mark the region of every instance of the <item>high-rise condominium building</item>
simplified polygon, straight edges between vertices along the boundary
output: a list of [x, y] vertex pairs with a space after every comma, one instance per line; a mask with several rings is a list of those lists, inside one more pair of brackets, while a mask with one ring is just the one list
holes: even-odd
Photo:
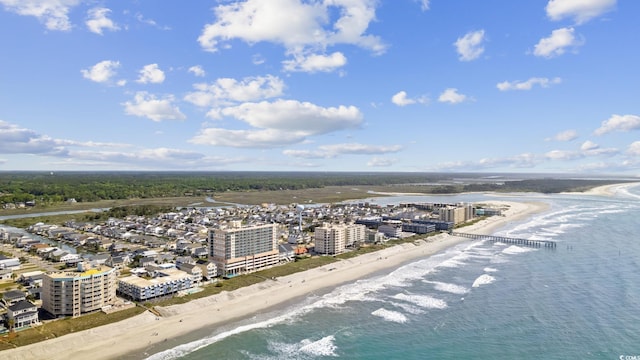
[[87, 313], [99, 310], [105, 306], [114, 304], [116, 299], [117, 282], [115, 269], [107, 266], [100, 266], [88, 268], [86, 264], [80, 263], [77, 271], [69, 271], [51, 272], [43, 274], [43, 282], [41, 295], [42, 301], [42, 308], [55, 316], [70, 316], [75, 317]]
[[216, 229], [210, 229], [209, 234], [208, 243], [210, 260], [214, 262], [218, 269], [218, 274], [224, 276], [230, 276], [255, 271], [278, 264], [279, 260], [279, 253], [277, 245], [276, 230], [276, 224], [258, 225], [243, 227], [236, 223], [232, 227]]

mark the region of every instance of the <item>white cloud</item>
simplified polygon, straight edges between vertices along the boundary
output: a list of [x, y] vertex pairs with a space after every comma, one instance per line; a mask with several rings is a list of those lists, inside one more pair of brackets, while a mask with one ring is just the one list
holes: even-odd
[[171, 120], [182, 120], [186, 119], [185, 114], [181, 113], [178, 107], [173, 105], [174, 100], [173, 96], [169, 96], [159, 99], [154, 95], [143, 92], [137, 92], [134, 97], [134, 102], [129, 101], [124, 103], [125, 110], [125, 114], [148, 118], [154, 121]]
[[100, 83], [105, 83], [109, 81], [112, 77], [116, 75], [116, 69], [120, 67], [120, 63], [118, 61], [104, 60], [87, 69], [82, 69], [81, 72], [83, 75], [83, 77], [92, 81]]
[[441, 171], [448, 170], [452, 171], [457, 170], [467, 171], [472, 170], [483, 170], [497, 168], [502, 168], [506, 167], [511, 168], [531, 168], [541, 162], [540, 157], [534, 154], [528, 153], [524, 153], [513, 157], [497, 158], [484, 158], [478, 161], [458, 161], [441, 163], [431, 169]]
[[[201, 46], [207, 51], [216, 52], [221, 46], [220, 42], [238, 39], [250, 44], [266, 41], [284, 46], [287, 54], [308, 57], [308, 53], [316, 53], [336, 44], [347, 44], [354, 45], [367, 49], [377, 54], [384, 52], [386, 47], [378, 37], [366, 33], [369, 23], [375, 19], [375, 8], [378, 2], [374, 0], [328, 0], [309, 2], [298, 0], [273, 0], [268, 2], [261, 0], [247, 0], [228, 4], [221, 4], [214, 9], [216, 22], [205, 26], [198, 40]], [[331, 16], [338, 13], [337, 17]], [[333, 59], [334, 65], [337, 59]]]
[[484, 30], [479, 30], [477, 31], [469, 32], [462, 37], [457, 39], [454, 45], [459, 55], [459, 61], [471, 61], [476, 59], [484, 52], [484, 48], [482, 44], [485, 39], [485, 34]]
[[573, 150], [554, 150], [550, 151], [545, 154], [545, 158], [552, 160], [570, 161], [587, 157], [602, 156], [610, 156], [619, 153], [619, 150], [614, 148], [602, 148], [597, 144], [590, 141], [586, 141], [581, 145], [579, 150], [575, 151]]
[[297, 158], [314, 159], [333, 158], [343, 155], [368, 155], [377, 154], [396, 153], [404, 148], [400, 145], [392, 145], [388, 146], [376, 145], [369, 145], [357, 143], [346, 143], [342, 144], [321, 145], [315, 150], [286, 150], [282, 153], [286, 155]]
[[542, 38], [535, 46], [534, 51], [535, 56], [550, 58], [564, 54], [567, 48], [576, 48], [582, 45], [583, 41], [576, 38], [574, 34], [574, 28], [561, 28], [559, 29], [553, 30], [550, 36], [546, 38]]
[[439, 96], [438, 101], [441, 102], [447, 102], [451, 104], [455, 104], [463, 102], [469, 99], [466, 95], [460, 94], [456, 88], [448, 88]]
[[356, 127], [360, 125], [362, 119], [362, 115], [358, 108], [353, 106], [321, 107], [311, 103], [292, 100], [277, 100], [273, 102], [245, 103], [239, 105], [216, 110], [217, 117], [232, 117], [250, 125], [253, 129], [243, 130], [236, 130], [217, 128], [205, 128], [190, 141], [194, 143], [238, 147], [255, 147], [264, 148], [282, 146], [302, 142], [308, 137]]
[[357, 127], [362, 122], [362, 114], [358, 108], [354, 106], [322, 107], [308, 102], [301, 102], [294, 100], [284, 100], [280, 99], [273, 102], [245, 103], [235, 106], [222, 109], [219, 113], [224, 116], [229, 116], [241, 120], [254, 127], [266, 129], [276, 129], [284, 131], [300, 131], [308, 135], [317, 135], [345, 129]]
[[56, 155], [65, 153], [66, 151], [62, 142], [45, 135], [39, 134], [31, 129], [22, 128], [17, 125], [1, 120], [0, 121], [0, 153], [5, 154], [35, 154]]
[[599, 145], [591, 141], [587, 140], [581, 145], [580, 149], [583, 151], [595, 150], [595, 149], [599, 148]]
[[144, 66], [139, 72], [140, 75], [136, 82], [145, 84], [148, 83], [162, 83], [165, 79], [165, 75], [163, 71], [159, 68], [158, 64], [149, 64]]
[[547, 16], [552, 20], [561, 20], [565, 18], [573, 18], [579, 24], [583, 23], [604, 13], [613, 9], [616, 4], [616, 0], [550, 0], [546, 7]]
[[387, 167], [391, 166], [397, 162], [397, 159], [382, 158], [378, 157], [374, 157], [369, 161], [367, 162], [367, 166], [370, 167]]
[[601, 127], [595, 130], [594, 133], [596, 135], [602, 135], [615, 131], [629, 132], [628, 131], [640, 129], [640, 116], [632, 115], [620, 115], [614, 114], [608, 119], [602, 122]]
[[629, 146], [627, 150], [627, 154], [635, 156], [640, 156], [640, 141], [636, 141], [629, 145]]
[[267, 99], [280, 96], [283, 92], [285, 87], [284, 83], [278, 76], [267, 75], [266, 76], [248, 77], [238, 80], [230, 78], [223, 78], [217, 79], [213, 84], [195, 84], [194, 87], [197, 91], [189, 93], [185, 96], [185, 100], [202, 107], [226, 105], [241, 102], [253, 101]]
[[204, 128], [188, 142], [202, 145], [223, 146], [241, 148], [268, 148], [279, 147], [297, 143], [302, 141], [306, 138], [306, 133], [276, 129], [242, 130], [234, 130], [218, 128]]
[[426, 11], [430, 9], [430, 0], [418, 0], [418, 1], [421, 5], [421, 7], [422, 11]]
[[141, 14], [139, 12], [135, 17], [140, 23], [152, 26], [162, 30], [171, 30], [171, 27], [167, 26], [162, 26], [158, 24], [155, 20], [146, 18]]
[[103, 36], [103, 31], [104, 29], [112, 31], [116, 31], [120, 29], [118, 25], [113, 22], [108, 16], [111, 12], [111, 10], [107, 8], [95, 8], [88, 10], [88, 19], [85, 23], [90, 31]]
[[50, 30], [65, 31], [71, 30], [72, 26], [69, 20], [68, 14], [72, 8], [80, 4], [80, 0], [0, 0], [0, 4], [3, 4], [7, 10], [23, 16], [33, 16], [45, 24], [46, 28]]
[[544, 88], [548, 87], [553, 84], [557, 84], [561, 83], [561, 78], [557, 77], [552, 79], [544, 78], [533, 77], [525, 81], [514, 81], [512, 82], [506, 81], [496, 84], [497, 88], [501, 91], [516, 90], [528, 90], [532, 89], [534, 85], [538, 85]]
[[552, 138], [544, 139], [547, 141], [555, 140], [556, 141], [571, 141], [577, 138], [579, 136], [578, 135], [577, 131], [573, 130], [567, 130], [561, 132], [557, 134]]
[[193, 73], [195, 76], [200, 77], [204, 77], [206, 74], [205, 70], [199, 65], [194, 65], [196, 66], [191, 66], [188, 70], [188, 72]]
[[584, 157], [583, 156], [580, 152], [576, 151], [564, 150], [554, 150], [547, 152], [545, 155], [546, 158], [552, 160], [572, 160], [580, 158]]
[[286, 60], [282, 62], [285, 71], [294, 72], [307, 72], [311, 73], [318, 72], [330, 72], [347, 64], [347, 58], [340, 52], [335, 52], [329, 55], [315, 54], [307, 55], [295, 54], [293, 60]]
[[415, 98], [409, 98], [407, 97], [407, 93], [404, 91], [400, 91], [392, 96], [391, 100], [395, 105], [400, 106], [404, 106], [418, 103], [425, 104], [429, 102], [429, 100], [427, 97], [423, 96]]

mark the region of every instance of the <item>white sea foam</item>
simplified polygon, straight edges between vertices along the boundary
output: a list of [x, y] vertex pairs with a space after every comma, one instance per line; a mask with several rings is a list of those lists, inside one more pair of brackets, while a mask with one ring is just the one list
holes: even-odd
[[399, 312], [383, 309], [385, 308], [379, 308], [371, 313], [372, 315], [380, 317], [386, 320], [387, 321], [399, 323], [405, 323], [409, 320], [408, 319], [405, 315]]
[[443, 300], [439, 299], [426, 295], [416, 295], [414, 294], [410, 295], [403, 293], [399, 293], [392, 297], [395, 299], [406, 301], [415, 305], [419, 306], [423, 308], [438, 309], [443, 309], [447, 307], [447, 303]]
[[498, 270], [494, 268], [489, 267], [485, 267], [483, 270], [486, 272], [497, 272]]
[[537, 250], [532, 248], [527, 248], [514, 245], [512, 245], [502, 251], [502, 253], [507, 254], [518, 254], [533, 251]]
[[470, 290], [463, 286], [455, 284], [442, 282], [432, 281], [425, 281], [425, 283], [428, 283], [433, 284], [435, 289], [439, 291], [451, 293], [456, 294], [466, 294]]
[[487, 274], [482, 274], [484, 275], [481, 275], [473, 282], [472, 287], [476, 288], [485, 285], [493, 283], [496, 279], [492, 276]]
[[414, 315], [421, 314], [423, 314], [425, 311], [417, 307], [407, 303], [398, 302], [394, 302], [392, 301], [389, 303], [393, 305], [393, 306], [401, 308], [403, 311]]
[[299, 350], [304, 353], [316, 356], [337, 356], [336, 352], [337, 346], [334, 344], [335, 338], [332, 334], [314, 342], [308, 339], [306, 339], [301, 342], [301, 346]]

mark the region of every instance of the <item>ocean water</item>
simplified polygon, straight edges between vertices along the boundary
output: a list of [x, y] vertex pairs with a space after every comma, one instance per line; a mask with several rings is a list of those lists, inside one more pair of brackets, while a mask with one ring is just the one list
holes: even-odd
[[[524, 221], [512, 223], [495, 234], [522, 238], [555, 240], [558, 244], [555, 250], [540, 248], [535, 249], [497, 243], [470, 241], [435, 255], [374, 276], [341, 286], [328, 293], [314, 294], [285, 308], [199, 334], [196, 339], [174, 339], [166, 350], [150, 355], [152, 359], [357, 359], [640, 359], [640, 187], [619, 188], [614, 197], [576, 195], [520, 196], [516, 199], [482, 195], [465, 195], [461, 198], [447, 197], [445, 201], [476, 201], [500, 199], [545, 201], [550, 204], [549, 210]], [[421, 197], [413, 199], [404, 197], [394, 201], [440, 201], [440, 197]], [[379, 199], [390, 203], [395, 199]]]

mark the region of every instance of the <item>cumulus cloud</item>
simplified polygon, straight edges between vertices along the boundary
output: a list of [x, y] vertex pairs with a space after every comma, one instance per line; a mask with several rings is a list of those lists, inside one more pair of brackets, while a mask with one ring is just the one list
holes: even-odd
[[307, 72], [311, 73], [320, 72], [330, 72], [346, 65], [347, 61], [346, 57], [340, 52], [335, 52], [329, 55], [317, 54], [306, 55], [300, 54], [294, 55], [294, 59], [290, 60], [286, 60], [282, 62], [285, 71], [294, 72]]
[[388, 146], [376, 145], [369, 145], [357, 143], [346, 143], [342, 144], [321, 145], [315, 150], [286, 150], [282, 153], [286, 155], [297, 158], [313, 159], [334, 158], [343, 155], [368, 155], [377, 154], [396, 153], [404, 148], [400, 145], [392, 145]]
[[587, 140], [582, 144], [580, 148], [582, 151], [586, 151], [593, 150], [599, 148], [599, 146], [595, 143], [591, 141]]
[[223, 116], [232, 117], [245, 122], [253, 127], [267, 129], [276, 129], [286, 131], [300, 131], [310, 135], [318, 135], [349, 128], [357, 127], [362, 122], [362, 114], [358, 108], [354, 106], [322, 107], [308, 102], [302, 102], [295, 100], [284, 100], [280, 99], [273, 102], [264, 101], [257, 103], [244, 103], [237, 106], [224, 108], [219, 112]]
[[557, 134], [551, 138], [544, 139], [547, 141], [555, 140], [556, 141], [571, 141], [577, 138], [579, 136], [578, 135], [577, 131], [573, 130], [566, 130]]
[[181, 112], [177, 106], [174, 106], [174, 97], [169, 95], [162, 98], [158, 98], [154, 95], [143, 92], [137, 92], [134, 97], [134, 100], [123, 103], [126, 114], [135, 116], [148, 118], [154, 121], [171, 120], [183, 120], [187, 117]]
[[261, 129], [237, 130], [218, 128], [204, 128], [188, 142], [203, 145], [222, 146], [240, 148], [268, 148], [279, 147], [297, 143], [303, 141], [307, 135], [303, 132], [297, 131], [288, 131], [276, 129]]
[[640, 156], [640, 141], [636, 141], [629, 145], [629, 146], [626, 152], [627, 152], [627, 154], [634, 156]]
[[392, 96], [391, 100], [395, 105], [400, 106], [405, 106], [418, 103], [424, 104], [428, 103], [428, 98], [424, 96], [419, 97], [415, 98], [408, 98], [407, 93], [404, 91], [400, 91]]
[[448, 88], [442, 92], [438, 99], [439, 102], [446, 102], [451, 104], [455, 104], [463, 102], [469, 99], [466, 95], [460, 94], [456, 88]]
[[477, 161], [458, 161], [441, 163], [431, 169], [436, 170], [443, 171], [447, 170], [452, 171], [457, 171], [482, 170], [500, 168], [531, 168], [540, 163], [542, 160], [539, 156], [529, 153], [525, 153], [511, 157], [497, 158], [484, 158]]
[[551, 35], [549, 37], [543, 38], [534, 46], [534, 55], [539, 57], [552, 58], [564, 54], [567, 48], [576, 48], [582, 45], [584, 41], [577, 39], [574, 33], [574, 28], [561, 28], [552, 31]]
[[616, 4], [616, 0], [550, 0], [546, 7], [547, 16], [552, 20], [561, 20], [567, 18], [572, 18], [579, 24], [583, 23], [613, 9]]
[[45, 24], [46, 28], [50, 30], [63, 31], [70, 31], [72, 27], [68, 14], [72, 8], [80, 4], [81, 0], [0, 0], [0, 4], [4, 5], [5, 9], [20, 15], [27, 16], [34, 16], [41, 22]]
[[612, 132], [617, 131], [626, 132], [634, 130], [640, 129], [640, 116], [634, 115], [620, 115], [614, 114], [608, 119], [602, 122], [601, 127], [600, 127], [594, 131], [594, 135], [603, 135]]
[[196, 66], [191, 66], [188, 70], [188, 72], [193, 73], [195, 76], [200, 77], [204, 77], [206, 74], [205, 70], [199, 65], [194, 65]]
[[[216, 21], [205, 26], [198, 40], [204, 50], [214, 52], [219, 50], [221, 43], [234, 39], [239, 39], [250, 44], [266, 41], [282, 45], [286, 50], [286, 54], [307, 57], [311, 54], [323, 51], [328, 47], [339, 44], [355, 45], [369, 50], [376, 54], [384, 52], [386, 47], [378, 37], [366, 33], [369, 23], [375, 20], [376, 0], [328, 0], [313, 2], [307, 2], [300, 0], [275, 0], [267, 2], [260, 0], [248, 0], [219, 5], [214, 9]], [[342, 60], [338, 57], [318, 59], [325, 63], [329, 60], [334, 66]], [[305, 62], [297, 61], [294, 56], [293, 64], [284, 63], [289, 66]], [[311, 65], [312, 70], [317, 68]], [[337, 17], [331, 16], [338, 13]]]
[[56, 155], [61, 154], [66, 152], [63, 142], [41, 134], [29, 129], [23, 128], [15, 124], [0, 120], [0, 153], [7, 154], [35, 154]]
[[216, 116], [223, 117], [231, 117], [244, 122], [253, 128], [248, 130], [240, 129], [205, 128], [190, 141], [194, 143], [236, 147], [253, 147], [264, 148], [282, 146], [301, 142], [310, 136], [319, 135], [359, 126], [362, 121], [362, 115], [359, 109], [353, 106], [323, 107], [311, 103], [280, 99], [273, 102], [263, 101], [258, 103], [250, 102], [217, 110]]
[[116, 69], [120, 68], [120, 63], [117, 61], [108, 60], [104, 60], [87, 69], [82, 69], [81, 72], [84, 78], [88, 79], [95, 82], [101, 83], [105, 83], [109, 82], [112, 77], [116, 75]]
[[185, 100], [201, 107], [207, 107], [233, 104], [235, 103], [262, 100], [277, 97], [283, 94], [285, 86], [284, 82], [277, 76], [267, 75], [266, 76], [248, 77], [238, 80], [230, 78], [221, 78], [210, 84], [194, 84], [196, 91], [189, 93], [185, 96]]
[[470, 32], [459, 38], [458, 38], [454, 44], [459, 55], [459, 61], [471, 61], [476, 59], [484, 52], [484, 48], [482, 45], [485, 38], [485, 34], [484, 30], [480, 30], [476, 31]]
[[116, 31], [120, 29], [118, 25], [113, 22], [108, 16], [111, 12], [111, 10], [107, 8], [93, 8], [88, 11], [88, 18], [85, 23], [88, 29], [92, 32], [103, 36], [103, 31], [104, 29], [112, 31]]
[[545, 157], [550, 160], [556, 160], [569, 161], [588, 157], [601, 156], [611, 156], [619, 153], [619, 150], [614, 148], [602, 148], [597, 144], [590, 141], [586, 141], [581, 145], [579, 150], [553, 150], [546, 153]]
[[165, 79], [165, 75], [163, 71], [159, 68], [158, 64], [149, 64], [144, 66], [139, 72], [139, 77], [136, 82], [145, 84], [148, 83], [162, 83]]
[[367, 166], [370, 167], [387, 167], [391, 166], [397, 162], [397, 159], [383, 158], [378, 157], [374, 157], [369, 161], [367, 162]]
[[501, 91], [518, 90], [532, 90], [533, 86], [537, 85], [544, 88], [548, 87], [552, 85], [561, 83], [561, 78], [557, 77], [552, 79], [546, 78], [533, 77], [525, 81], [511, 81], [513, 82], [506, 81], [496, 84], [497, 88]]

